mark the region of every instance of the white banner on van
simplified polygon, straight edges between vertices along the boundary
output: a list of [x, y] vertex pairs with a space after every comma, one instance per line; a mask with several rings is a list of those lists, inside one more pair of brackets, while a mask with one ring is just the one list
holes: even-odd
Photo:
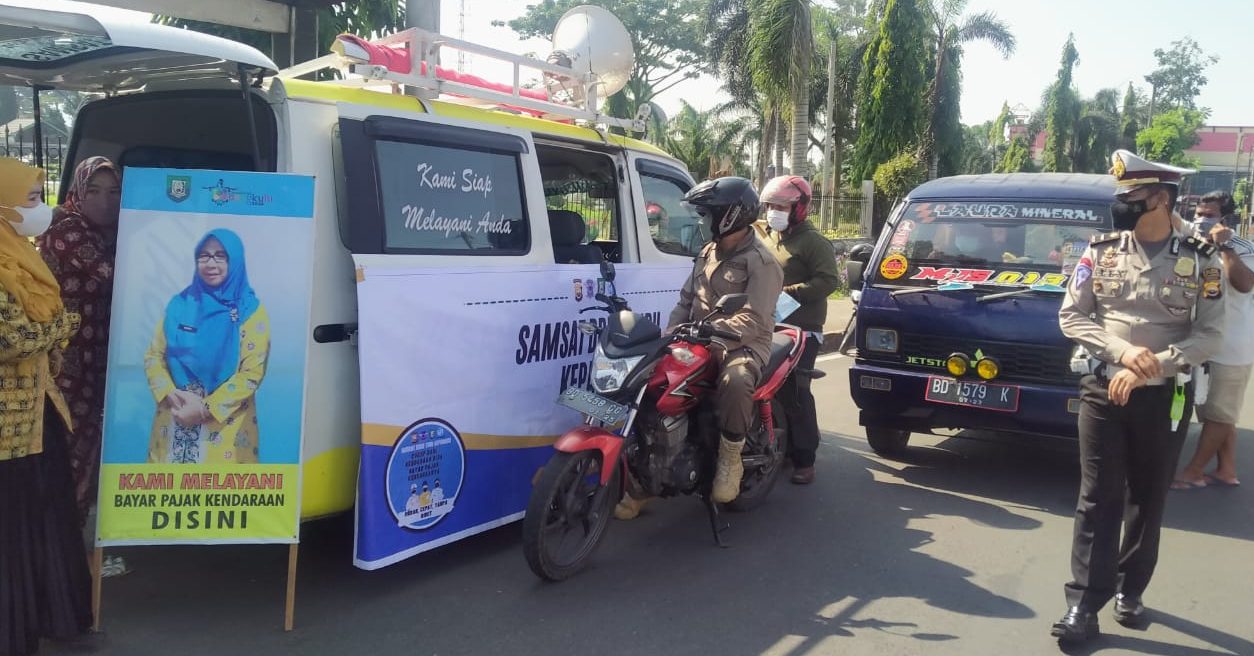
[[[554, 265], [546, 266], [439, 269], [360, 268], [358, 294], [361, 385], [362, 447], [354, 563], [360, 568], [375, 569], [522, 517], [536, 472], [549, 459], [554, 439], [580, 422], [579, 415], [554, 403], [565, 386], [588, 384], [595, 339], [578, 331], [579, 320], [605, 321], [606, 313], [596, 310], [580, 314], [580, 310], [601, 305], [594, 297], [607, 286], [594, 265]], [[691, 266], [682, 262], [675, 265], [619, 265], [614, 286], [635, 310], [664, 325]]]

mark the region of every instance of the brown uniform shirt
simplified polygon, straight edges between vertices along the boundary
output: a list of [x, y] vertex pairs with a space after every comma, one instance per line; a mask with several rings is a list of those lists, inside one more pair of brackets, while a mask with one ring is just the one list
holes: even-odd
[[761, 366], [769, 355], [771, 338], [774, 328], [774, 311], [783, 286], [783, 272], [778, 262], [754, 231], [750, 231], [731, 253], [721, 253], [714, 242], [707, 244], [695, 260], [694, 268], [680, 293], [680, 301], [670, 315], [668, 327], [702, 318], [712, 311], [719, 298], [727, 294], [745, 293], [749, 295], [748, 303], [737, 313], [729, 317], [717, 317], [712, 320], [715, 326], [741, 334], [740, 342], [728, 341], [728, 351], [747, 346]]
[[1149, 259], [1131, 231], [1095, 236], [1075, 269], [1059, 314], [1061, 331], [1103, 362], [1118, 364], [1124, 352], [1135, 345], [1153, 350], [1162, 366], [1164, 377], [1173, 376], [1188, 365], [1201, 365], [1221, 346], [1225, 304], [1221, 298], [1227, 292], [1221, 265], [1211, 246], [1174, 230], [1160, 253]]

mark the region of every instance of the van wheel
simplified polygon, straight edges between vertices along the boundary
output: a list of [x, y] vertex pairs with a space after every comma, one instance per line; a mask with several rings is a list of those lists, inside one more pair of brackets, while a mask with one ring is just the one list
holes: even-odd
[[903, 455], [906, 449], [910, 436], [910, 432], [905, 430], [891, 429], [876, 427], [866, 427], [865, 431], [868, 443], [875, 453], [884, 457], [891, 457]]

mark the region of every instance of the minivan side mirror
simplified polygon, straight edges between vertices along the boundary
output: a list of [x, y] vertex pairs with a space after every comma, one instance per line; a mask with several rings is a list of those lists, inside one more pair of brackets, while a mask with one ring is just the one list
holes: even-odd
[[866, 243], [862, 243], [856, 245], [850, 249], [847, 259], [859, 262], [865, 267], [870, 258], [874, 249], [873, 245]]
[[720, 314], [729, 315], [734, 314], [744, 307], [747, 303], [749, 298], [748, 294], [741, 293], [739, 294], [728, 294], [721, 297], [717, 302], [714, 310]]
[[845, 261], [845, 271], [848, 284], [850, 290], [855, 290], [860, 288], [863, 283], [864, 262], [849, 259]]

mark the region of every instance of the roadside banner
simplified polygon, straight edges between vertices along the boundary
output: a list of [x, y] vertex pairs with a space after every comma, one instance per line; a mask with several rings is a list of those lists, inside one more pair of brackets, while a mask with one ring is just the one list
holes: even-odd
[[126, 168], [124, 172], [105, 405], [105, 423], [98, 509], [97, 544], [293, 543], [298, 541], [301, 440], [311, 291], [314, 179], [307, 176], [223, 171]]
[[[580, 415], [555, 403], [566, 386], [588, 384], [596, 339], [577, 330], [579, 320], [605, 322], [606, 312], [579, 310], [601, 305], [594, 297], [608, 287], [593, 265], [552, 265], [546, 266], [442, 269], [359, 267], [358, 288], [362, 432], [362, 453], [358, 492], [355, 566], [373, 570], [439, 546], [522, 518], [536, 473], [549, 460], [556, 437], [580, 423]], [[691, 264], [620, 265], [613, 285], [632, 307], [664, 326]]]

